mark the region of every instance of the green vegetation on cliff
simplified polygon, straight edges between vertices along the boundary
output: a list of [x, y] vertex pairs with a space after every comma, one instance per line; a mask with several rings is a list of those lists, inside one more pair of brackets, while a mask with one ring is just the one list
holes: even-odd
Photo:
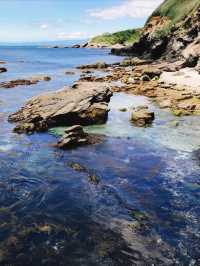
[[187, 16], [191, 14], [199, 7], [200, 7], [200, 1], [198, 0], [165, 0], [153, 13], [149, 19], [148, 18], [147, 25], [150, 21], [151, 24], [152, 19], [156, 17], [160, 17], [166, 21], [162, 26], [158, 26], [157, 30], [154, 30], [153, 36], [160, 38], [160, 37], [168, 35], [170, 33], [171, 29], [176, 23], [180, 22]]
[[128, 30], [112, 33], [106, 33], [95, 37], [90, 40], [90, 44], [111, 45], [120, 44], [126, 45], [131, 44], [132, 44], [140, 39], [141, 29], [131, 29], [133, 30]]
[[173, 23], [179, 22], [182, 19], [190, 13], [197, 9], [200, 5], [200, 1], [198, 0], [166, 0], [153, 12], [152, 16], [157, 16], [166, 17], [170, 18]]
[[151, 17], [157, 16], [166, 17], [170, 18], [173, 23], [179, 22], [182, 19], [190, 13], [197, 9], [199, 6], [200, 8], [200, 1], [198, 0], [165, 0], [164, 3], [159, 6], [153, 13]]

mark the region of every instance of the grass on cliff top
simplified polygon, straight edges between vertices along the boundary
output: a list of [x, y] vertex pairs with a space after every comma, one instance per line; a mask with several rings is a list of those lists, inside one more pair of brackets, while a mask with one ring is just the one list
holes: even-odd
[[172, 21], [173, 25], [174, 24], [180, 21], [186, 16], [193, 12], [195, 10], [199, 7], [200, 7], [200, 1], [198, 0], [166, 0], [158, 7], [159, 8], [155, 10], [150, 18], [153, 16], [159, 16], [163, 17], [165, 16], [169, 17]]
[[160, 29], [154, 32], [154, 37], [159, 38], [166, 36], [171, 32], [171, 28], [186, 17], [186, 16], [190, 15], [196, 10], [200, 7], [200, 0], [166, 0], [156, 9], [148, 20], [147, 23], [151, 20], [152, 17], [158, 16], [163, 17], [167, 17], [170, 19], [168, 24], [167, 24]]
[[90, 43], [110, 45], [121, 44], [126, 44], [124, 45], [132, 44], [140, 39], [141, 29], [134, 29], [132, 30], [127, 30], [114, 33], [106, 33], [95, 37], [91, 39]]

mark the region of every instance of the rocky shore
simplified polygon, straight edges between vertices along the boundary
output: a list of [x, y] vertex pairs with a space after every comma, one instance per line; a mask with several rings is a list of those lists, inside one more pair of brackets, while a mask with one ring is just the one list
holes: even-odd
[[72, 88], [66, 88], [62, 90], [38, 96], [32, 99], [23, 107], [17, 112], [9, 116], [9, 121], [17, 123], [14, 131], [18, 133], [26, 133], [30, 134], [36, 132], [40, 132], [45, 131], [52, 127], [61, 126], [86, 125], [105, 123], [107, 119], [109, 110], [108, 105], [112, 93], [108, 84], [100, 83], [91, 83], [80, 83], [74, 84]]
[[200, 114], [200, 75], [195, 68], [184, 68], [184, 61], [173, 61], [159, 60], [155, 61], [147, 60], [143, 60], [136, 58], [127, 58], [123, 62], [110, 65], [97, 63], [96, 68], [94, 64], [91, 65], [81, 66], [80, 69], [98, 69], [101, 65], [101, 70], [105, 69], [108, 74], [102, 77], [99, 77], [91, 74], [82, 76], [80, 80], [82, 81], [99, 82], [107, 82], [112, 88], [113, 92], [122, 92], [131, 93], [137, 95], [143, 95], [148, 97], [155, 101], [162, 109], [170, 109], [176, 116], [185, 115]]
[[[31, 134], [35, 132], [43, 132], [54, 127], [65, 126], [63, 127], [73, 126], [70, 131], [65, 132], [63, 138], [59, 140], [56, 146], [65, 149], [95, 143], [95, 139], [84, 132], [81, 126], [100, 124], [106, 123], [108, 116], [109, 108], [108, 106], [112, 93], [124, 92], [130, 94], [146, 96], [156, 103], [162, 109], [170, 110], [175, 116], [188, 115], [200, 115], [200, 75], [195, 68], [189, 68], [184, 66], [184, 61], [150, 60], [141, 59], [132, 57], [133, 58], [125, 58], [123, 61], [110, 64], [99, 62], [88, 65], [81, 65], [77, 67], [80, 72], [80, 79], [70, 88], [66, 87], [62, 90], [34, 97], [17, 112], [9, 116], [9, 121], [17, 124], [13, 132]], [[141, 106], [133, 111], [129, 119], [133, 126], [142, 127], [151, 126], [155, 118], [155, 114], [145, 106]], [[120, 112], [127, 112], [126, 108], [121, 108]], [[33, 79], [37, 83], [40, 79]], [[100, 71], [101, 75], [97, 75]]]

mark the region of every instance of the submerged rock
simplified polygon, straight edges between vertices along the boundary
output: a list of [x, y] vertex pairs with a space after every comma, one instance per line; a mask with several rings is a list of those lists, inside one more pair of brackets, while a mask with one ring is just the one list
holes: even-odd
[[67, 165], [70, 167], [74, 170], [80, 172], [86, 172], [87, 170], [85, 167], [78, 163], [74, 162], [71, 162]]
[[61, 126], [84, 125], [101, 124], [105, 123], [107, 120], [109, 110], [108, 106], [112, 93], [109, 86], [106, 83], [88, 82], [78, 83], [71, 88], [45, 94], [32, 98], [28, 103], [17, 112], [9, 116], [9, 121], [18, 123], [17, 127], [14, 130], [19, 133], [23, 132], [27, 133], [27, 127], [29, 133], [46, 131], [48, 129], [52, 127]]
[[155, 116], [154, 112], [149, 111], [147, 107], [146, 109], [146, 105], [145, 107], [139, 107], [135, 110], [133, 112], [131, 117], [131, 121], [137, 126], [141, 127], [151, 124], [155, 118]]

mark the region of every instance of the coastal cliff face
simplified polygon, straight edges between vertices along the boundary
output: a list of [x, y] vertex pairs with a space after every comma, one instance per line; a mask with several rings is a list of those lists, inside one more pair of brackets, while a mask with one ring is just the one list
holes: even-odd
[[183, 57], [188, 61], [188, 57], [192, 55], [192, 62], [188, 62], [188, 64], [194, 65], [198, 63], [199, 54], [200, 48], [199, 34], [200, 30], [200, 4], [199, 0], [165, 0], [163, 4], [158, 7], [147, 21], [145, 25], [139, 41], [135, 43], [131, 46], [127, 48], [121, 49], [112, 49], [112, 54], [123, 55], [132, 55], [139, 56], [156, 59], [162, 57], [170, 59], [176, 58]]

